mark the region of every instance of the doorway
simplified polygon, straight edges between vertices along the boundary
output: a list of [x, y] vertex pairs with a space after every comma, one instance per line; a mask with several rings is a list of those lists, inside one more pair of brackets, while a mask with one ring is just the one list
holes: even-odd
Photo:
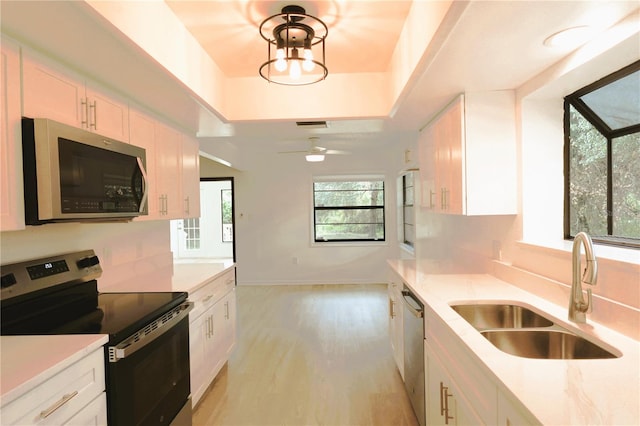
[[235, 260], [234, 182], [232, 177], [225, 178], [200, 178], [200, 202], [201, 213], [199, 218], [171, 220], [171, 246], [174, 259], [193, 261], [212, 261]]

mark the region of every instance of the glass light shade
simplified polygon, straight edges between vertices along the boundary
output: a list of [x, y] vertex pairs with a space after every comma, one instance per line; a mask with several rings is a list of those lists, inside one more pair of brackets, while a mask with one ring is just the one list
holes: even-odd
[[323, 155], [325, 154], [307, 154], [306, 157], [306, 161], [311, 162], [319, 162], [324, 161], [325, 156]]

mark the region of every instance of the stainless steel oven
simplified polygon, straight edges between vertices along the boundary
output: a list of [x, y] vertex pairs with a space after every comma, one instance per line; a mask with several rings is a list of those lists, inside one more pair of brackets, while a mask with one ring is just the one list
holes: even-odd
[[191, 417], [188, 314], [192, 307], [185, 292], [131, 293], [98, 293], [96, 279], [101, 273], [99, 261], [94, 252], [89, 250], [2, 266], [2, 288], [0, 292], [1, 331], [3, 335], [70, 334], [109, 334], [109, 341], [104, 350], [105, 361], [108, 422], [112, 425], [191, 425]]

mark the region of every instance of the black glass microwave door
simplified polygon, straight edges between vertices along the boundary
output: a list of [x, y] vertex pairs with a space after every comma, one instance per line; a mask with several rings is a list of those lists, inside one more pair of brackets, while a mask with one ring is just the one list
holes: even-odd
[[61, 213], [133, 212], [139, 211], [141, 196], [143, 192], [143, 180], [135, 157], [60, 138], [58, 142], [60, 173]]
[[114, 425], [168, 425], [186, 403], [190, 392], [188, 322], [186, 317], [170, 330], [143, 348], [114, 363], [107, 363], [107, 389], [109, 413], [108, 423]]

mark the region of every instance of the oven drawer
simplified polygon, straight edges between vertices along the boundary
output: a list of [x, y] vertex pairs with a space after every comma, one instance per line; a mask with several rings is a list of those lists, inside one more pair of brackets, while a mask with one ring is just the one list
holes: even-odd
[[[104, 398], [99, 398], [105, 389], [105, 373], [103, 348], [101, 347], [93, 352], [10, 403], [2, 407], [1, 424], [6, 425], [61, 425], [71, 421], [76, 415], [78, 419], [87, 418], [99, 419], [99, 424], [106, 424], [106, 403]], [[95, 403], [97, 397], [101, 402]]]
[[223, 297], [235, 287], [235, 268], [231, 268], [231, 269], [206, 284], [194, 292], [189, 294], [189, 301], [194, 302], [194, 308], [190, 313], [190, 319], [195, 319]]

